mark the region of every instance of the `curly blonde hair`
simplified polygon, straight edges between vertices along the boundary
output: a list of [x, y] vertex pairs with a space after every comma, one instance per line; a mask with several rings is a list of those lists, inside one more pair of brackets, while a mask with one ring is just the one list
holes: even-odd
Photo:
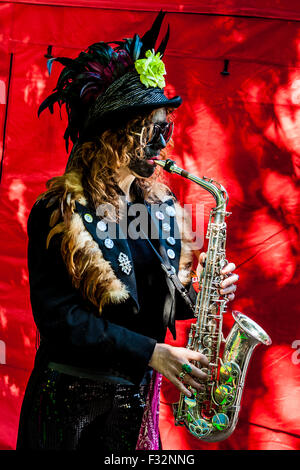
[[[46, 183], [48, 189], [40, 195], [38, 199], [47, 197], [47, 207], [54, 206], [49, 221], [50, 228], [46, 243], [47, 249], [53, 236], [61, 233], [60, 251], [74, 287], [79, 288], [83, 296], [88, 299], [97, 309], [100, 315], [104, 304], [110, 301], [119, 302], [125, 299], [128, 293], [119, 279], [117, 279], [110, 266], [105, 260], [94, 240], [86, 233], [81, 218], [75, 211], [76, 200], [96, 210], [99, 204], [109, 203], [116, 207], [115, 214], [118, 220], [121, 215], [120, 208], [120, 189], [116, 178], [118, 169], [127, 166], [132, 158], [144, 158], [144, 151], [145, 143], [151, 136], [153, 128], [151, 119], [154, 111], [146, 115], [137, 117], [129, 121], [125, 127], [116, 131], [108, 130], [104, 131], [98, 138], [78, 146], [68, 167], [63, 175], [52, 178]], [[133, 198], [141, 196], [149, 202], [160, 202], [168, 198], [175, 198], [172, 192], [164, 182], [159, 172], [155, 172], [150, 178], [136, 177], [131, 186], [131, 194]], [[173, 116], [171, 111], [167, 109], [167, 119], [171, 120]], [[187, 257], [183, 248], [183, 258], [185, 265]], [[161, 153], [164, 158], [166, 154], [165, 149]]]
[[[118, 213], [119, 199], [120, 193], [117, 180], [117, 172], [119, 168], [128, 166], [132, 158], [144, 159], [144, 149], [147, 139], [151, 138], [152, 130], [152, 117], [155, 111], [133, 118], [122, 128], [114, 130], [108, 129], [91, 141], [85, 142], [77, 147], [68, 168], [63, 175], [54, 177], [47, 181], [46, 185], [48, 189], [37, 198], [42, 199], [47, 195], [52, 198], [60, 198], [62, 208], [65, 204], [65, 199], [70, 190], [75, 194], [83, 189], [85, 198], [93, 209], [104, 203], [109, 203], [113, 205]], [[166, 195], [172, 198], [172, 193], [165, 183], [162, 174], [156, 171], [150, 178], [137, 177], [131, 186], [131, 195], [134, 199], [139, 195], [149, 202], [158, 202], [164, 199]], [[174, 117], [172, 109], [166, 108], [167, 120], [171, 121]], [[160, 158], [166, 158], [166, 149], [162, 149]], [[171, 138], [171, 147], [173, 142]]]

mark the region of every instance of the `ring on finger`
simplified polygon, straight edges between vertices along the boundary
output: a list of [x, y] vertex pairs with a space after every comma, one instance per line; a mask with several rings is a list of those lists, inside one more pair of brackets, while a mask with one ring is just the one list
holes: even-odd
[[188, 372], [184, 371], [180, 373], [178, 377], [182, 382], [184, 378], [187, 373]]
[[192, 368], [189, 364], [185, 363], [186, 364], [182, 364], [182, 370], [186, 373], [190, 373], [192, 370]]

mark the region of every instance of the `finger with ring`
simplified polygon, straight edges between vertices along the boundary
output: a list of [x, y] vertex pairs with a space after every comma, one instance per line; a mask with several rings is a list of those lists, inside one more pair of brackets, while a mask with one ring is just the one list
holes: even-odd
[[187, 373], [188, 372], [181, 372], [178, 377], [180, 380], [183, 380], [185, 376]]
[[186, 363], [182, 365], [182, 370], [187, 373], [190, 373], [192, 371], [192, 367], [188, 364]]

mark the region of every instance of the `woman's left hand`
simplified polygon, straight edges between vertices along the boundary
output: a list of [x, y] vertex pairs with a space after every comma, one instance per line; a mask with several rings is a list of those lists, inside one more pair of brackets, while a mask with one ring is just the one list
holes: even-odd
[[[232, 274], [236, 267], [234, 263], [229, 263], [222, 269], [221, 274], [228, 276], [220, 283], [221, 290], [220, 288], [220, 295], [227, 295], [229, 300], [232, 301], [235, 297], [234, 291], [236, 291], [237, 287], [235, 283], [239, 280], [239, 274]], [[204, 267], [205, 257], [206, 259], [206, 253], [202, 252], [199, 257], [199, 263], [196, 270], [197, 276], [199, 277]]]

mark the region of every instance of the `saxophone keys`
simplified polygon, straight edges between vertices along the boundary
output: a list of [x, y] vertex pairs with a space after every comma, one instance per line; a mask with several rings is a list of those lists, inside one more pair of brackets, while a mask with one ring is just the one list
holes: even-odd
[[203, 419], [196, 419], [198, 420], [193, 420], [193, 422], [189, 423], [188, 429], [195, 437], [200, 438], [208, 435], [211, 431], [211, 427], [207, 421]]
[[216, 321], [213, 319], [209, 319], [207, 323], [207, 327], [206, 325], [207, 330], [210, 334], [215, 332], [216, 328]]
[[221, 259], [219, 263], [220, 269], [221, 271], [228, 263], [228, 261], [227, 260], [223, 258], [224, 259]]
[[210, 363], [213, 355], [212, 349], [208, 348], [204, 348], [201, 352], [203, 354], [207, 357], [207, 358]]
[[227, 399], [231, 391], [231, 387], [227, 385], [220, 385], [215, 389], [214, 393], [214, 397], [217, 403], [221, 405], [226, 405], [227, 403]]
[[213, 341], [212, 342], [212, 337], [210, 335], [206, 335], [205, 337], [204, 335], [203, 341], [203, 345], [208, 348], [211, 348]]
[[214, 367], [218, 367], [218, 363], [209, 363], [209, 367], [211, 368]]
[[193, 394], [191, 398], [187, 397], [184, 398], [184, 401], [188, 407], [192, 408], [196, 406], [197, 405], [195, 396]]
[[225, 430], [229, 425], [229, 417], [224, 413], [217, 413], [212, 419], [212, 423], [213, 427], [217, 429], [219, 431]]
[[228, 362], [221, 365], [220, 370], [220, 382], [227, 384], [231, 383], [237, 379], [239, 377], [240, 373], [240, 369], [238, 365], [234, 362]]

